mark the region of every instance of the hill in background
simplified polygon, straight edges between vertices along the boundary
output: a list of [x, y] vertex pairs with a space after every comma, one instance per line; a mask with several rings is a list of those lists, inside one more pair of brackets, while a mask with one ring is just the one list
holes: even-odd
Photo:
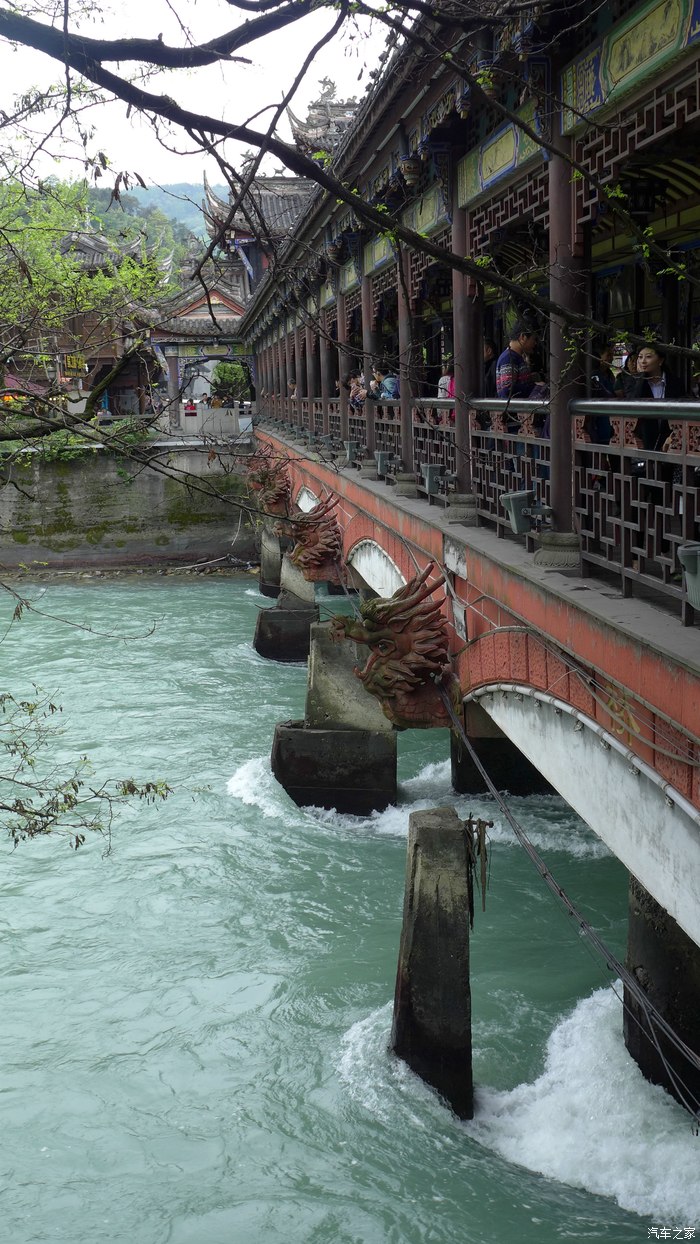
[[[206, 232], [201, 207], [204, 196], [203, 183], [175, 183], [172, 184], [144, 189], [140, 187], [130, 187], [128, 194], [136, 199], [142, 207], [154, 208], [170, 219], [175, 220], [198, 237], [205, 238]], [[212, 185], [213, 191], [224, 199], [228, 199], [228, 187], [224, 185]]]

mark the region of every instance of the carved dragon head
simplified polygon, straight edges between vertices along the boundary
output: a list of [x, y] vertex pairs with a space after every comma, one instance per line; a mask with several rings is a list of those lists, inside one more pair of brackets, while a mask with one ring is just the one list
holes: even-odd
[[253, 469], [249, 470], [247, 478], [250, 490], [256, 494], [260, 508], [266, 515], [287, 516], [291, 508], [291, 484], [287, 471], [285, 459], [269, 454], [261, 454], [255, 456]]
[[289, 558], [302, 572], [308, 581], [329, 581], [337, 583], [342, 582], [342, 533], [336, 516], [333, 512], [338, 503], [339, 498], [329, 495], [310, 511], [304, 514], [296, 514], [291, 520], [295, 545]]
[[375, 598], [360, 605], [361, 620], [338, 616], [333, 620], [331, 633], [334, 639], [349, 638], [369, 646], [370, 656], [363, 670], [355, 672], [367, 691], [380, 700], [385, 715], [397, 726], [423, 728], [454, 725], [443, 699], [444, 692], [457, 712], [461, 701], [459, 684], [451, 669], [448, 645], [448, 633], [440, 602], [430, 599], [445, 580], [444, 574], [428, 584], [434, 564], [430, 563], [423, 572], [400, 589], [389, 599]]

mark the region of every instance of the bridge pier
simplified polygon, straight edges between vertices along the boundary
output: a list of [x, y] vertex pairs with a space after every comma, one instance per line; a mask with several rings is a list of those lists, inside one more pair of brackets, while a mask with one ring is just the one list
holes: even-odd
[[275, 598], [279, 596], [282, 559], [282, 551], [280, 537], [274, 534], [265, 522], [262, 529], [260, 555], [259, 588], [262, 595]]
[[470, 910], [468, 876], [469, 870], [466, 829], [453, 808], [443, 807], [410, 814], [403, 921], [397, 973], [391, 1041], [392, 1050], [447, 1100], [460, 1119], [473, 1117], [471, 1006], [469, 963]]
[[253, 645], [258, 654], [268, 659], [286, 662], [305, 661], [309, 655], [311, 625], [318, 620], [318, 609], [314, 602], [313, 584], [307, 582], [285, 553], [281, 563], [279, 595], [275, 606], [259, 611]]
[[[497, 789], [506, 790], [514, 795], [549, 794], [556, 793], [539, 771], [507, 737], [480, 704], [468, 700], [464, 705], [464, 722], [465, 732], [477, 755]], [[461, 739], [451, 734], [451, 777], [454, 790], [462, 794], [480, 794], [488, 791], [485, 782]]]
[[[698, 1015], [700, 1011], [700, 949], [634, 877], [630, 875], [627, 967], [637, 979], [654, 1005], [682, 1040], [700, 1057], [700, 1039], [698, 1027]], [[690, 1104], [700, 1102], [700, 1071], [691, 1065], [662, 1034], [650, 1032], [649, 1025], [638, 1003], [625, 987], [624, 1039], [627, 1048], [647, 1079], [666, 1088], [679, 1101], [685, 1092]]]
[[317, 806], [361, 816], [384, 809], [396, 800], [397, 735], [375, 700], [367, 694], [353, 672], [357, 659], [357, 645], [351, 641], [333, 642], [330, 638], [330, 623], [314, 623], [311, 627], [308, 682], [304, 721], [279, 722], [275, 729], [271, 760], [272, 773], [299, 806]]

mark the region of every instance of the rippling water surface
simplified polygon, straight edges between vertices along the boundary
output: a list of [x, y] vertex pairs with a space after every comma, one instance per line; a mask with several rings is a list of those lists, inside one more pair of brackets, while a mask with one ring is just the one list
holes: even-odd
[[[130, 808], [117, 819], [109, 857], [97, 838], [76, 854], [52, 839], [3, 850], [0, 955], [3, 988], [1, 1175], [3, 1244], [56, 1240], [84, 1244], [492, 1244], [502, 1241], [604, 1240], [611, 1244], [649, 1239], [649, 1227], [700, 1228], [700, 1144], [681, 1109], [642, 1079], [622, 1048], [620, 1007], [609, 981], [496, 817], [486, 914], [477, 916], [472, 951], [477, 1118], [463, 1125], [386, 1050], [402, 911], [406, 823], [412, 808], [451, 801], [445, 732], [400, 735], [400, 805], [366, 821], [296, 808], [269, 774], [273, 723], [303, 714], [306, 668], [265, 663], [251, 649], [256, 610], [265, 604], [249, 580], [160, 578], [43, 585], [30, 592], [46, 613], [125, 636], [149, 637], [106, 639], [44, 617], [27, 617], [2, 643], [5, 686], [19, 695], [34, 681], [60, 695], [65, 717], [58, 759], [88, 751], [100, 775], [167, 778], [176, 791], [161, 808]], [[624, 946], [627, 882], [622, 869], [563, 802], [533, 797], [512, 803], [556, 876], [618, 953]], [[457, 799], [458, 810], [494, 813], [487, 801]]]

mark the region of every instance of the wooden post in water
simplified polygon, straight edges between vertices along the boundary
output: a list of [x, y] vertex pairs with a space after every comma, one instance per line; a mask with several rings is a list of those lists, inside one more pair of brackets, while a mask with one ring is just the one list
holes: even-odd
[[393, 1051], [444, 1097], [460, 1119], [473, 1117], [473, 1099], [469, 946], [470, 912], [469, 847], [465, 827], [452, 806], [415, 812], [410, 815], [403, 922], [397, 975], [391, 1043]]

